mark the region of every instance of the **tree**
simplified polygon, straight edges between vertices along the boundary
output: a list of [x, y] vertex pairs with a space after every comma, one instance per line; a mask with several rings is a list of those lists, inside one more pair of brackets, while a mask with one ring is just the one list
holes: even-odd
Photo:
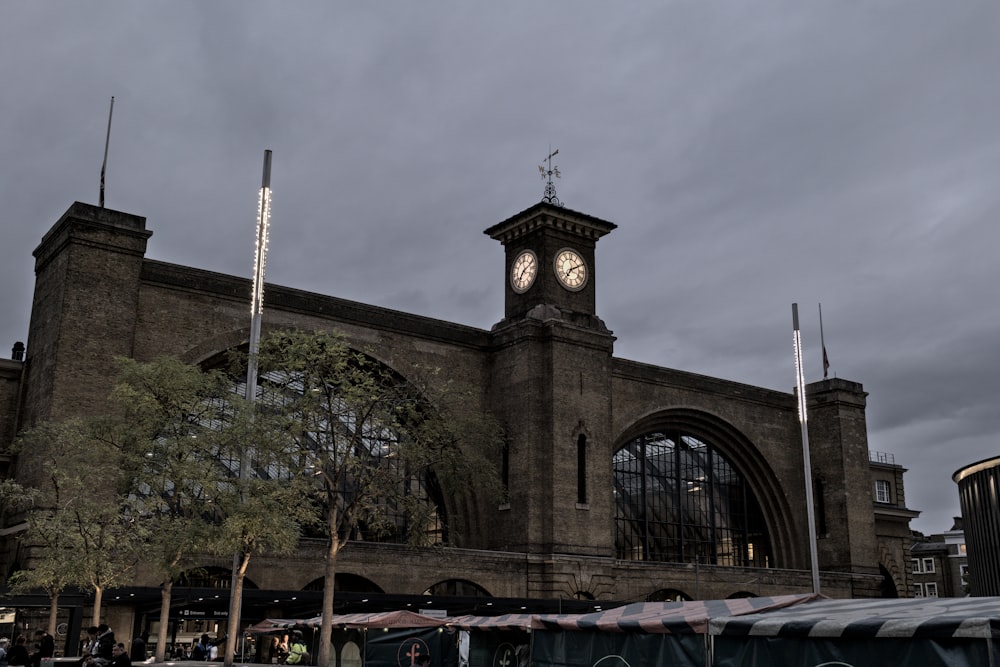
[[[265, 551], [281, 555], [295, 548], [298, 536], [293, 495], [298, 493], [293, 484], [263, 475], [240, 474], [244, 461], [251, 461], [259, 467], [263, 461], [284, 465], [269, 448], [273, 439], [262, 431], [270, 422], [254, 419], [243, 399], [234, 393], [231, 375], [221, 370], [204, 370], [169, 357], [145, 363], [119, 359], [119, 380], [112, 394], [114, 413], [105, 424], [106, 439], [122, 452], [129, 479], [134, 482], [127, 492], [134, 512], [141, 516], [146, 530], [145, 559], [161, 580], [161, 618], [155, 660], [163, 661], [173, 585], [189, 563], [192, 553], [236, 554], [232, 598], [240, 600], [243, 579], [252, 555]], [[233, 614], [228, 636], [236, 639], [239, 629]], [[228, 665], [232, 663], [233, 640], [226, 645]]]
[[[416, 544], [434, 543], [439, 528], [436, 508], [425, 495], [426, 483], [433, 479], [446, 487], [455, 500], [472, 484], [482, 493], [499, 490], [499, 480], [490, 462], [494, 447], [500, 445], [500, 430], [493, 421], [473, 408], [467, 397], [448, 384], [432, 392], [427, 382], [403, 378], [368, 355], [351, 349], [342, 338], [325, 333], [278, 332], [263, 340], [258, 361], [265, 391], [258, 417], [272, 422], [271, 433], [280, 436], [301, 477], [311, 481], [319, 520], [328, 539], [324, 557], [324, 593], [317, 665], [329, 664], [336, 566], [339, 551], [353, 538], [372, 539], [387, 535]], [[436, 374], [433, 370], [413, 369], [413, 375]]]
[[24, 433], [17, 443], [18, 451], [31, 450], [32, 457], [22, 457], [22, 476], [38, 483], [37, 500], [26, 513], [27, 528], [21, 538], [27, 548], [28, 558], [23, 569], [11, 577], [13, 587], [19, 590], [41, 588], [48, 593], [51, 601], [50, 626], [54, 623], [59, 593], [68, 586], [79, 586], [94, 592], [93, 623], [100, 621], [103, 591], [129, 580], [137, 557], [137, 548], [143, 537], [142, 529], [120, 495], [124, 477], [119, 452], [97, 436], [93, 420], [70, 419], [60, 422], [45, 422]]
[[105, 423], [104, 434], [120, 450], [132, 484], [127, 490], [129, 501], [147, 529], [144, 560], [160, 581], [161, 610], [155, 660], [164, 661], [173, 585], [188, 567], [191, 555], [206, 552], [214, 541], [212, 532], [218, 526], [216, 501], [219, 486], [227, 483], [233, 472], [226, 465], [225, 457], [231, 455], [231, 432], [226, 428], [232, 421], [230, 380], [227, 375], [218, 371], [206, 371], [173, 358], [165, 357], [146, 363], [120, 358], [118, 381], [112, 392], [113, 413]]

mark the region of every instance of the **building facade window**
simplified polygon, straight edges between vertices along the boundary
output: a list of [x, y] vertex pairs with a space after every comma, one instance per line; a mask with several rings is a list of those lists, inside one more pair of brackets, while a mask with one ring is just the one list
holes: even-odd
[[933, 558], [922, 558], [922, 572], [927, 573], [935, 573], [935, 562]]
[[918, 558], [911, 558], [911, 572], [916, 574], [922, 572], [921, 565], [921, 560]]
[[714, 445], [679, 430], [661, 430], [638, 436], [616, 452], [613, 459], [616, 507], [615, 528], [616, 557], [623, 560], [698, 563], [734, 566], [768, 567], [771, 561], [770, 542], [760, 506], [742, 475], [719, 453]]
[[[384, 468], [384, 474], [394, 475], [398, 484], [396, 497], [378, 500], [380, 508], [376, 522], [357, 520], [346, 540], [406, 544], [418, 544], [422, 546], [444, 545], [448, 543], [447, 524], [443, 491], [433, 472], [422, 470], [412, 473], [404, 469], [394, 453], [400, 441], [400, 435], [391, 425], [362, 419], [346, 401], [334, 399], [330, 408], [334, 421], [320, 423], [319, 428], [331, 428], [329, 423], [336, 424], [355, 444], [356, 450], [376, 461]], [[272, 371], [258, 375], [257, 402], [263, 406], [283, 404], [290, 394], [302, 395], [303, 387], [294, 375]], [[279, 479], [291, 476], [293, 471], [272, 466], [268, 468], [254, 467], [251, 473], [263, 479]], [[426, 516], [418, 525], [412, 521], [412, 511], [403, 505], [410, 503], [422, 505]], [[358, 490], [352, 481], [345, 481], [340, 488], [341, 497], [348, 502]], [[233, 394], [246, 396], [246, 378], [240, 376], [232, 383]], [[240, 470], [240, 461], [226, 460], [221, 461], [236, 475]], [[305, 537], [320, 537], [314, 526], [305, 526]], [[218, 359], [207, 362], [206, 367], [218, 366], [222, 363]], [[324, 438], [316, 437], [314, 442], [325, 442]]]
[[917, 598], [924, 597], [922, 584], [916, 582], [913, 586], [913, 597]]
[[875, 480], [876, 502], [883, 503], [891, 503], [891, 493], [890, 483], [886, 480]]
[[938, 597], [937, 588], [937, 584], [932, 582], [924, 583], [924, 597]]

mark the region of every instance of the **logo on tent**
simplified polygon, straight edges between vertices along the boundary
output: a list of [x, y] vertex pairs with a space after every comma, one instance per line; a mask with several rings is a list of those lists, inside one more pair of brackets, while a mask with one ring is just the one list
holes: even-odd
[[397, 654], [397, 664], [401, 667], [415, 667], [418, 663], [420, 657], [425, 655], [429, 657], [430, 653], [428, 645], [421, 639], [414, 637], [409, 637], [401, 642]]

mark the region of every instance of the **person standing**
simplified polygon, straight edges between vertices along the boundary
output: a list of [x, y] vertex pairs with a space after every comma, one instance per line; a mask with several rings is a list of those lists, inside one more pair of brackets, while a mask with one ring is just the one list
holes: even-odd
[[35, 631], [34, 635], [35, 645], [35, 651], [30, 655], [29, 664], [32, 667], [40, 667], [43, 659], [53, 657], [55, 649], [54, 638], [50, 634], [40, 629]]
[[131, 644], [129, 655], [131, 662], [145, 662], [146, 658], [146, 649], [148, 633], [142, 633], [134, 638]]
[[98, 645], [97, 637], [98, 635], [98, 626], [90, 626], [87, 630], [87, 639], [83, 645], [82, 656], [79, 662], [81, 665], [85, 663], [87, 656], [97, 657]]
[[30, 658], [26, 645], [26, 641], [24, 635], [20, 635], [14, 640], [14, 645], [9, 648], [7, 655], [7, 662], [10, 667], [20, 667], [28, 664]]
[[293, 630], [292, 637], [290, 641], [288, 654], [285, 660], [285, 664], [290, 665], [308, 665], [310, 657], [306, 646], [303, 639], [303, 633], [299, 630]]
[[208, 633], [201, 635], [200, 639], [193, 648], [191, 654], [191, 660], [196, 661], [208, 661], [210, 640]]
[[113, 657], [113, 649], [116, 644], [114, 633], [107, 624], [102, 623], [98, 627], [97, 644], [98, 642], [96, 658], [98, 662], [105, 665], [111, 661]]

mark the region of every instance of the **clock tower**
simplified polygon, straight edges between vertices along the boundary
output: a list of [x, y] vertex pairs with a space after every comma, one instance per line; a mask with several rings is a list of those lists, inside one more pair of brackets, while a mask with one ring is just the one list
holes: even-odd
[[[493, 547], [542, 554], [613, 555], [613, 481], [611, 475], [611, 369], [614, 337], [596, 313], [596, 242], [617, 225], [544, 200], [484, 231], [504, 246], [505, 317], [492, 328], [491, 404], [507, 430], [508, 444], [504, 467], [509, 503], [499, 509]], [[538, 572], [538, 595], [561, 593], [551, 579]]]
[[505, 320], [496, 326], [522, 318], [540, 307], [556, 308], [562, 318], [590, 328], [604, 328], [595, 311], [596, 276], [595, 269], [595, 247], [598, 239], [616, 228], [615, 224], [543, 201], [486, 230], [486, 234], [502, 243], [505, 249]]

